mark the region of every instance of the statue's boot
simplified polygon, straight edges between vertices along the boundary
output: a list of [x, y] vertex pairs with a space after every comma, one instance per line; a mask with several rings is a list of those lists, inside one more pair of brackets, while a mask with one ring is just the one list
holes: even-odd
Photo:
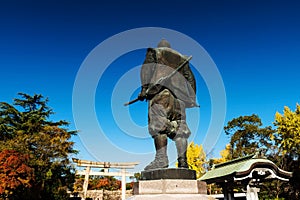
[[160, 134], [155, 137], [154, 140], [156, 152], [155, 159], [148, 165], [143, 169], [146, 170], [151, 170], [161, 168], [167, 168], [169, 164], [168, 158], [167, 155], [167, 135], [165, 134]]
[[178, 168], [190, 168], [188, 167], [186, 151], [187, 151], [187, 138], [179, 137], [180, 138], [176, 138], [175, 141], [176, 146], [177, 150], [178, 157], [177, 161], [178, 159]]

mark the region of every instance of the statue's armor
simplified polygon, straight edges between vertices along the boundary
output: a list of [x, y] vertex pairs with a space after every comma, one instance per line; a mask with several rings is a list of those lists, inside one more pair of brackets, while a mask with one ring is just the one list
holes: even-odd
[[158, 48], [148, 48], [147, 51], [146, 58], [143, 64], [141, 72], [141, 79], [143, 90], [147, 92], [148, 99], [150, 99], [161, 91], [166, 88], [175, 96], [175, 98], [179, 99], [185, 103], [185, 107], [192, 107], [196, 106], [196, 102], [195, 98], [196, 88], [195, 79], [188, 62], [173, 76], [163, 84], [160, 86], [152, 87], [160, 78], [165, 77], [172, 73], [175, 70], [183, 63], [184, 63], [187, 57], [182, 55], [178, 52], [170, 48], [166, 47], [162, 47]]

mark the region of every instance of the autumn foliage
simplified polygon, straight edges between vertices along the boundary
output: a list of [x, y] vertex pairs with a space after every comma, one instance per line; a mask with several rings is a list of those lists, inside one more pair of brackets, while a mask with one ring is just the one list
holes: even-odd
[[116, 179], [117, 178], [111, 177], [102, 177], [100, 178], [90, 182], [89, 187], [89, 189], [99, 189], [112, 190], [116, 190], [121, 189], [121, 181]]
[[4, 150], [0, 152], [0, 196], [4, 196], [11, 195], [16, 188], [21, 187], [32, 187], [31, 183], [34, 179], [34, 170], [30, 167], [27, 164], [29, 160], [29, 155], [25, 155], [14, 150]]
[[206, 159], [206, 155], [203, 149], [203, 146], [201, 145], [194, 144], [194, 142], [192, 142], [188, 145], [187, 152], [187, 161], [190, 169], [192, 169], [196, 171], [196, 175], [198, 179], [199, 178], [205, 173], [205, 166], [207, 162]]
[[71, 139], [72, 135], [76, 135], [76, 131], [71, 131], [66, 127], [70, 124], [63, 120], [55, 121], [49, 120], [54, 113], [51, 108], [47, 106], [48, 100], [41, 95], [35, 95], [31, 96], [20, 92], [20, 98], [14, 99], [13, 103], [0, 102], [0, 195], [0, 199], [19, 200], [37, 200], [41, 199], [48, 200], [64, 200], [68, 198], [67, 189], [71, 190], [74, 182], [75, 171], [68, 157], [77, 152], [73, 147], [74, 143]]
[[[100, 189], [107, 190], [111, 190], [109, 191], [116, 190], [120, 190], [121, 188], [121, 181], [115, 178], [116, 177], [106, 176], [102, 176], [98, 177], [91, 177], [89, 178], [89, 182], [88, 189], [91, 190], [102, 190]], [[82, 192], [84, 179], [83, 177], [77, 177], [74, 186], [74, 192]], [[132, 188], [132, 186], [128, 186], [131, 188]]]

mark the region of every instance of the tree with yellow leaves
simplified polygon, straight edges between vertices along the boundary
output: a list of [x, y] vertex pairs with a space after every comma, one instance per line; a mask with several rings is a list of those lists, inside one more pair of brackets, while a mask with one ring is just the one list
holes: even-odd
[[278, 137], [276, 141], [282, 148], [284, 154], [288, 153], [289, 152], [294, 152], [298, 154], [300, 154], [300, 105], [298, 104], [297, 103], [295, 112], [291, 111], [289, 107], [285, 106], [284, 109], [283, 114], [280, 114], [278, 111], [275, 116], [275, 121], [274, 125], [277, 126], [277, 133], [279, 137]]
[[291, 195], [288, 199], [299, 199], [300, 197], [300, 137], [300, 106], [298, 103], [296, 106], [296, 110], [292, 111], [289, 107], [285, 106], [282, 115], [278, 111], [275, 116], [275, 120], [274, 124], [277, 128], [277, 133], [271, 137], [275, 142], [278, 147], [278, 156], [274, 163], [281, 161], [282, 166], [278, 165], [284, 170], [293, 172], [293, 176], [289, 183], [288, 191]]
[[205, 166], [207, 163], [206, 159], [206, 155], [203, 149], [203, 146], [201, 145], [194, 144], [194, 142], [192, 142], [188, 145], [187, 152], [187, 161], [190, 169], [192, 169], [196, 171], [196, 175], [198, 179], [199, 178], [205, 173]]
[[216, 164], [223, 163], [232, 159], [232, 148], [230, 144], [227, 144], [225, 148], [226, 149], [221, 150], [220, 153], [221, 158], [215, 158], [211, 160], [212, 164]]

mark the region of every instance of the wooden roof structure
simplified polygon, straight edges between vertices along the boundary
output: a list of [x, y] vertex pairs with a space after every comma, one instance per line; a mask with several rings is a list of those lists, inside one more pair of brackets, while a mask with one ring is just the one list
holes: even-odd
[[271, 161], [265, 158], [258, 158], [256, 154], [251, 155], [229, 161], [221, 164], [214, 165], [214, 167], [199, 179], [208, 183], [220, 183], [232, 181], [236, 182], [237, 181], [249, 180], [251, 179], [254, 181], [261, 182], [267, 179], [277, 179], [287, 181], [292, 177], [292, 173], [283, 170], [279, 168]]
[[247, 189], [247, 199], [253, 199], [258, 200], [258, 196], [259, 188], [255, 188], [262, 182], [267, 181], [271, 179], [278, 179], [284, 181], [288, 181], [292, 177], [292, 173], [282, 170], [271, 161], [265, 158], [259, 158], [256, 153], [251, 155], [229, 161], [224, 163], [219, 164], [212, 166], [214, 167], [199, 179], [209, 184], [216, 183], [222, 187], [224, 196], [224, 200], [234, 200], [235, 197], [233, 187], [236, 186], [242, 186]]

